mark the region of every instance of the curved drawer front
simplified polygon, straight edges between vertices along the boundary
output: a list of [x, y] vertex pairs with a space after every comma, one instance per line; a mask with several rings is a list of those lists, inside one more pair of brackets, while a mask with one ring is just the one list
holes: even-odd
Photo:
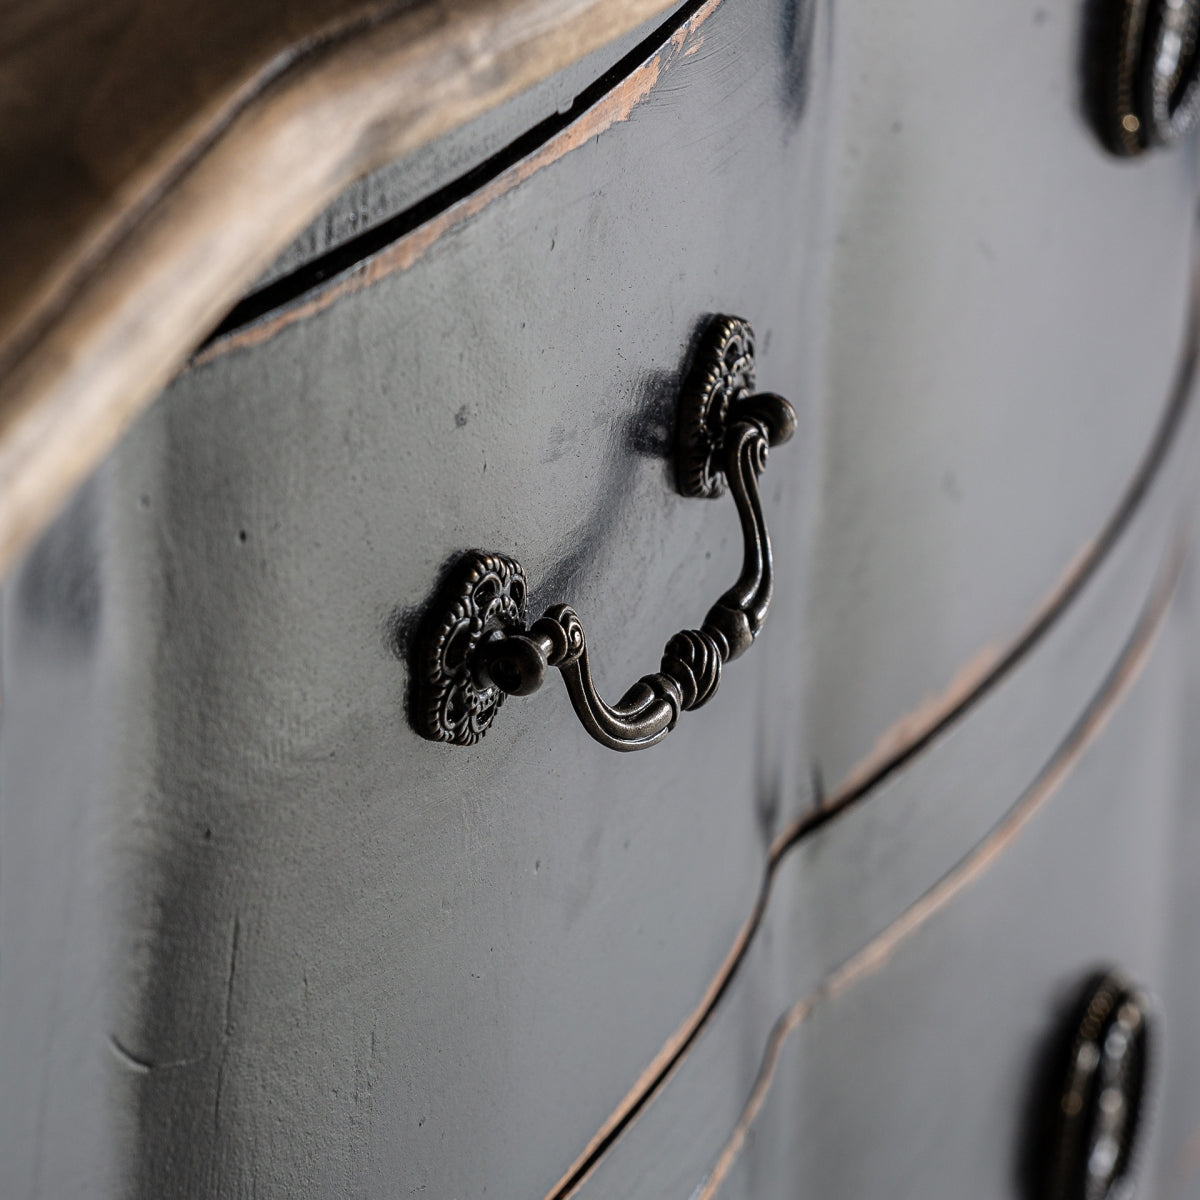
[[[526, 294], [583, 298], [588, 287], [633, 296], [621, 337], [657, 303], [677, 306], [676, 343], [703, 311], [739, 312], [760, 329], [765, 383], [799, 401], [807, 452], [791, 457], [791, 470], [804, 475], [803, 536], [791, 541], [794, 586], [807, 589], [801, 648], [802, 704], [793, 708], [793, 736], [830, 791], [871, 774], [912, 727], [954, 707], [1065, 593], [1142, 467], [1190, 350], [1189, 278], [1196, 154], [1188, 148], [1125, 162], [1108, 153], [1083, 111], [1079, 58], [1088, 35], [1084, 5], [1055, 15], [951, 5], [919, 16], [853, 5], [827, 13], [808, 3], [756, 14], [743, 0], [691, 5], [678, 35], [573, 123], [510, 167], [501, 154], [488, 182], [327, 287], [215, 341], [201, 362], [260, 345], [356, 289], [397, 286], [446, 306], [445, 338], [466, 329], [509, 342], [511, 330], [485, 307], [517, 285]], [[587, 261], [550, 252], [562, 205], [597, 203], [613, 234], [596, 233]], [[806, 808], [811, 789], [783, 789], [776, 827]], [[475, 271], [482, 242], [504, 259], [504, 271]], [[606, 301], [571, 309], [562, 315], [601, 321]], [[705, 240], [704, 223], [723, 223], [724, 247]], [[674, 351], [654, 353], [651, 370], [671, 370]], [[567, 370], [572, 354], [556, 323], [555, 343]], [[539, 241], [523, 240], [531, 219], [550, 232]], [[786, 145], [785, 161], [748, 150]], [[730, 159], [720, 145], [748, 144]], [[693, 205], [709, 215], [694, 227]]]
[[1106, 6], [1078, 4], [1029, 8], [945, 1], [915, 14], [901, 6], [847, 4], [836, 8], [831, 106], [839, 119], [829, 175], [827, 240], [831, 253], [824, 317], [829, 333], [823, 374], [823, 503], [812, 585], [809, 730], [814, 757], [830, 790], [859, 771], [906, 713], [915, 721], [970, 689], [1058, 590], [1122, 499], [1170, 396], [1188, 336], [1189, 254], [1195, 191], [1195, 148], [1127, 161], [1106, 154], [1083, 110], [1081, 67], [1087, 20]]

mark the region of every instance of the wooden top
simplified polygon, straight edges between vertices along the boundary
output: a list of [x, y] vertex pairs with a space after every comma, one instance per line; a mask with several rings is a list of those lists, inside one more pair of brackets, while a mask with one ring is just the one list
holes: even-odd
[[297, 233], [352, 180], [462, 124], [673, 6], [672, 0], [185, 0], [166, 5], [130, 0], [47, 0], [0, 10], [0, 218], [4, 268], [0, 276], [0, 571], [5, 570], [226, 311]]

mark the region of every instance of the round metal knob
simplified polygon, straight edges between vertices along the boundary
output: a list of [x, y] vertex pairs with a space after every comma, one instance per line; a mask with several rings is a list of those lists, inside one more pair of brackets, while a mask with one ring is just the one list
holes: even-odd
[[1200, 0], [1108, 0], [1104, 25], [1100, 32], [1096, 52], [1104, 78], [1100, 82], [1100, 119], [1102, 135], [1114, 152], [1134, 156], [1153, 146], [1171, 145], [1191, 132], [1200, 120]]
[[1144, 1117], [1152, 1017], [1148, 995], [1118, 972], [1110, 972], [1093, 983], [1088, 991], [1058, 1099], [1058, 1126], [1048, 1178], [1047, 1200], [1125, 1200], [1132, 1195], [1134, 1154]]

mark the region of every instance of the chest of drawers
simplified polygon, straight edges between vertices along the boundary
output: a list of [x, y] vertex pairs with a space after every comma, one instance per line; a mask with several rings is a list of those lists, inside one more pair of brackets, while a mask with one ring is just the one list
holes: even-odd
[[[1153, 1076], [1162, 1114], [1142, 1153], [1158, 1196], [1190, 1194], [1200, 1102], [1186, 1017], [1195, 973], [1187, 941], [1188, 752], [1197, 635], [1191, 566], [1194, 146], [1123, 162], [1105, 150], [1075, 97], [1085, 15], [1076, 4], [1030, 11], [945, 3], [914, 16], [885, 5], [711, 0], [686, 5], [418, 4], [337, 14], [303, 6], [277, 23], [218, 26], [202, 80], [233, 109], [188, 143], [215, 100], [178, 114], [178, 89], [130, 163], [191, 155], [153, 191], [132, 169], [111, 200], [130, 227], [94, 261], [29, 272], [31, 303], [14, 317], [8, 436], [0, 786], [0, 1170], [13, 1196], [957, 1196], [1037, 1193], [1044, 1061], [1087, 973], [1114, 962], [1159, 994], [1168, 1068]], [[755, 644], [722, 671], [719, 691], [651, 748], [618, 755], [587, 734], [554, 670], [537, 695], [507, 698], [482, 742], [459, 747], [422, 738], [421, 662], [439, 587], [472, 548], [520, 560], [531, 617], [564, 602], [580, 614], [600, 695], [617, 698], [736, 578], [748, 537], [733, 503], [679, 494], [677, 413], [716, 313], [753, 325], [756, 384], [792, 402], [796, 434], [773, 449], [757, 486], [774, 550], [771, 610]], [[127, 57], [174, 40], [133, 23]], [[97, 452], [165, 384], [102, 460]]]

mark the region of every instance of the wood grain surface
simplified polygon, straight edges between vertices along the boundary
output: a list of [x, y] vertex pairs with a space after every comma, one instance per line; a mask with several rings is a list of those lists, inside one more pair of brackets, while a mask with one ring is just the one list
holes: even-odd
[[672, 6], [664, 0], [399, 0], [346, 4], [331, 0], [281, 0], [269, 5], [219, 3], [158, 6], [134, 3], [67, 3], [9, 8], [0, 22], [0, 226], [4, 231], [4, 270], [0, 278], [0, 571], [23, 548], [236, 299], [297, 231], [354, 179], [460, 125]]

